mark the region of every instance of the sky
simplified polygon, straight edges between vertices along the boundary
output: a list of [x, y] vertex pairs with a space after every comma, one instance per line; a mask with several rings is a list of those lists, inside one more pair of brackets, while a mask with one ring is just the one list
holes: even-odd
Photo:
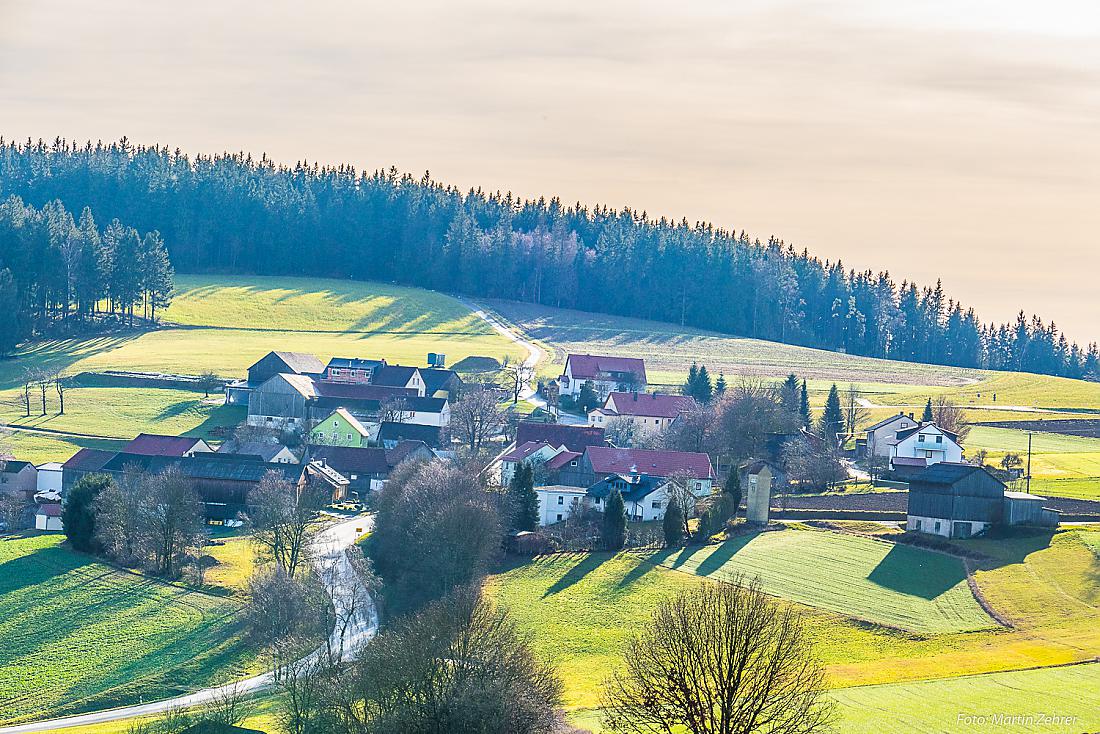
[[631, 208], [779, 238], [856, 269], [889, 270], [895, 279], [943, 285], [987, 321], [1010, 321], [1019, 309], [1040, 313], [1081, 343], [1100, 339], [1100, 298], [1095, 298], [1100, 252], [1100, 4], [1078, 0], [791, 1], [736, 0], [523, 3], [515, 0], [314, 0], [310, 2], [207, 0], [172, 3], [127, 0], [0, 0], [0, 135], [9, 138], [129, 139], [206, 153], [240, 149], [284, 161], [348, 162], [368, 170], [392, 166], [457, 185]]

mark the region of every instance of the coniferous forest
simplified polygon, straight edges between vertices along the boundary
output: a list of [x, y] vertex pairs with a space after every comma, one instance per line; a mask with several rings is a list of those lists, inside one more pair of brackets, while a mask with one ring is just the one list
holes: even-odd
[[[848, 269], [841, 261], [824, 260], [773, 237], [765, 241], [708, 223], [651, 218], [644, 212], [565, 204], [557, 199], [520, 200], [509, 193], [459, 190], [431, 179], [387, 170], [360, 172], [349, 166], [324, 167], [303, 162], [291, 167], [243, 154], [191, 156], [170, 148], [134, 146], [124, 138], [116, 143], [0, 142], [0, 197], [19, 196], [39, 212], [10, 199], [0, 214], [0, 302], [13, 297], [21, 305], [22, 337], [72, 303], [86, 310], [89, 298], [75, 280], [60, 278], [57, 263], [65, 260], [52, 224], [65, 209], [84, 212], [75, 231], [84, 232], [86, 217], [113, 222], [100, 237], [114, 249], [101, 273], [120, 273], [120, 262], [139, 262], [163, 238], [175, 267], [185, 272], [311, 275], [386, 281], [467, 294], [658, 320], [751, 337], [901, 360], [1094, 378], [1100, 375], [1096, 344], [1084, 349], [1069, 343], [1053, 323], [1021, 312], [1013, 324], [988, 323], [941, 287], [894, 280], [888, 272]], [[146, 294], [159, 292], [147, 276], [143, 287], [117, 286], [100, 278], [92, 290], [126, 310], [147, 301]], [[18, 218], [30, 218], [36, 235], [19, 234]], [[118, 227], [127, 231], [125, 247], [118, 247]], [[152, 233], [143, 239], [127, 227]]]

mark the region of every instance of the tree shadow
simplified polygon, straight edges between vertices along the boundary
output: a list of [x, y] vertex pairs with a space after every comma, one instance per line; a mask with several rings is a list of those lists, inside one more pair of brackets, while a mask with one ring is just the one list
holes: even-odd
[[136, 330], [122, 334], [98, 336], [83, 339], [59, 339], [30, 342], [24, 344], [13, 354], [7, 357], [0, 358], [0, 389], [8, 389], [20, 386], [23, 374], [29, 369], [42, 370], [49, 372], [65, 370], [77, 362], [116, 349], [150, 332]]
[[873, 583], [900, 593], [930, 600], [937, 598], [966, 579], [965, 567], [960, 559], [948, 555], [897, 544], [893, 544], [890, 550], [866, 578]]
[[545, 591], [543, 599], [561, 592], [579, 582], [605, 562], [611, 557], [609, 553], [591, 553], [586, 555]]
[[643, 577], [657, 566], [662, 565], [675, 551], [671, 547], [647, 556], [635, 555], [630, 557], [637, 558], [637, 564], [618, 582], [617, 587], [621, 589], [628, 587]]
[[708, 576], [720, 570], [741, 550], [757, 537], [758, 533], [736, 537], [722, 543], [708, 556], [700, 562], [696, 570], [696, 574], [702, 576]]

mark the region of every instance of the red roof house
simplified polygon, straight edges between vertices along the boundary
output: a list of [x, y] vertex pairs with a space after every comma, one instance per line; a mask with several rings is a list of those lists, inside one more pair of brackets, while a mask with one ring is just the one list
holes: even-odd
[[195, 453], [212, 452], [213, 450], [204, 440], [192, 437], [141, 433], [122, 448], [122, 452], [147, 456], [160, 456], [175, 457], [194, 456]]

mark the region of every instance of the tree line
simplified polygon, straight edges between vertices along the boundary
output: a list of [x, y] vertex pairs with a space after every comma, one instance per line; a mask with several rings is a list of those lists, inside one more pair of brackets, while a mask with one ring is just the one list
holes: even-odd
[[58, 199], [74, 210], [88, 206], [102, 215], [165, 233], [176, 265], [184, 271], [301, 275], [304, 262], [314, 275], [387, 281], [470, 294], [658, 320], [782, 342], [900, 360], [1083, 377], [1100, 376], [1100, 351], [1070, 343], [1053, 322], [1021, 312], [1014, 323], [988, 323], [942, 288], [895, 280], [888, 272], [848, 269], [840, 260], [823, 260], [775, 237], [762, 240], [712, 223], [651, 217], [644, 211], [564, 203], [558, 198], [525, 200], [508, 193], [458, 189], [432, 179], [388, 170], [361, 172], [349, 165], [323, 166], [302, 161], [290, 167], [242, 153], [191, 156], [164, 146], [135, 146], [125, 138], [112, 144], [0, 140], [0, 189], [40, 205]]
[[135, 312], [149, 320], [168, 305], [173, 288], [173, 268], [164, 241], [155, 229], [142, 234], [114, 218], [101, 230], [90, 208], [84, 205], [78, 218], [58, 199], [52, 199], [35, 208], [13, 194], [0, 204], [0, 311], [6, 316], [0, 324], [0, 354], [8, 353], [23, 339], [64, 330], [75, 332], [87, 329], [91, 323], [109, 317], [134, 325]]

